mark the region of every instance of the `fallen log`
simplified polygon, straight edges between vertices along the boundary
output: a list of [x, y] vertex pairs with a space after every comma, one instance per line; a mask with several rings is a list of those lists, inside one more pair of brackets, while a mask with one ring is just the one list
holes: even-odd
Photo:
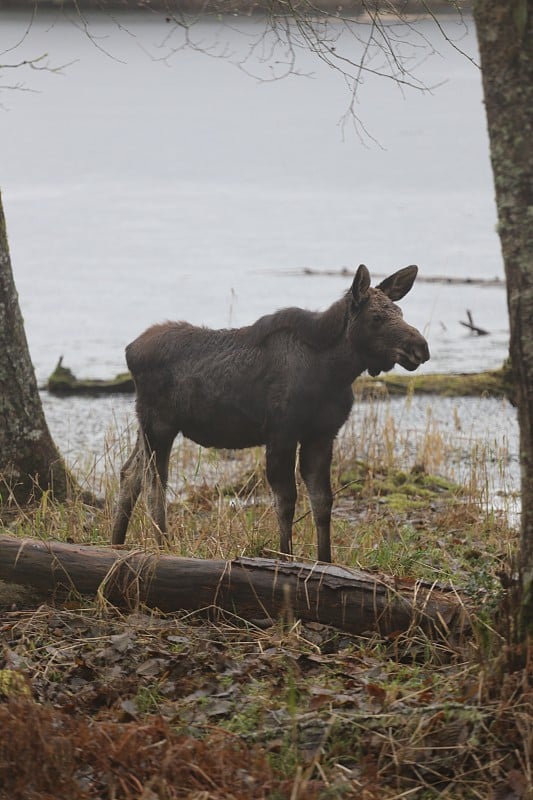
[[129, 372], [120, 374], [109, 380], [101, 379], [78, 379], [69, 368], [63, 366], [63, 356], [61, 356], [53, 372], [48, 379], [45, 388], [52, 394], [63, 396], [79, 395], [98, 396], [110, 394], [126, 394], [133, 393], [135, 389], [133, 380]]
[[[439, 374], [431, 373], [427, 374], [405, 375], [395, 373], [383, 374], [376, 378], [361, 376], [355, 381], [354, 388], [355, 393], [361, 396], [379, 397], [385, 394], [396, 395], [411, 392], [444, 396], [505, 396], [514, 404], [514, 387], [510, 366], [506, 363], [499, 369], [477, 373], [456, 374], [452, 373]], [[45, 387], [50, 393], [64, 397], [76, 395], [104, 396], [108, 394], [124, 394], [133, 393], [135, 389], [130, 373], [120, 374], [109, 380], [99, 379], [78, 379], [68, 367], [62, 367], [61, 358], [55, 370], [50, 376]]]
[[454, 373], [440, 374], [432, 373], [412, 374], [388, 373], [375, 378], [364, 376], [358, 378], [354, 385], [354, 393], [361, 398], [381, 398], [389, 396], [404, 396], [408, 394], [423, 395], [435, 395], [445, 397], [476, 397], [480, 396], [505, 397], [514, 405], [516, 404], [514, 383], [510, 365], [506, 362], [502, 368], [478, 373]]
[[[433, 276], [429, 275], [419, 274], [417, 278], [417, 283], [443, 284], [454, 286], [467, 285], [488, 287], [505, 288], [505, 281], [497, 276], [490, 278], [468, 277], [437, 275]], [[304, 267], [303, 269], [291, 270], [286, 271], [287, 274], [301, 274], [307, 276], [321, 276], [348, 277], [353, 275], [353, 269], [345, 267], [341, 268], [323, 269]], [[375, 273], [375, 277], [386, 277], [384, 273]]]
[[162, 554], [12, 537], [0, 535], [0, 579], [49, 591], [65, 590], [84, 595], [100, 595], [116, 606], [134, 608], [142, 604], [167, 612], [216, 608], [228, 611], [250, 621], [270, 621], [280, 618], [319, 622], [356, 634], [373, 631], [388, 635], [418, 627], [439, 638], [460, 634], [468, 628], [468, 616], [464, 603], [454, 590], [413, 580], [400, 579], [332, 565], [282, 561], [264, 558], [240, 558], [232, 561], [183, 558]]

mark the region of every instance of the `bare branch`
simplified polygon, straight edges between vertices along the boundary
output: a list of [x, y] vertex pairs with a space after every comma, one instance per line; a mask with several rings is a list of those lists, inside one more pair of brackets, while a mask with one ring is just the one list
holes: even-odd
[[[443, 38], [446, 42], [449, 45], [478, 68], [480, 68], [480, 63], [476, 59], [471, 56], [464, 50], [453, 40], [447, 35], [440, 22], [437, 16], [424, 0], [422, 0], [424, 8], [433, 21], [436, 25]], [[464, 28], [464, 32], [466, 35], [466, 26], [461, 9], [457, 0], [449, 0], [449, 1], [456, 11]]]
[[73, 26], [81, 31], [91, 42], [95, 47], [112, 60], [121, 63], [126, 63], [121, 59], [120, 59], [115, 56], [101, 44], [100, 39], [105, 37], [96, 37], [91, 31], [89, 22], [83, 13], [79, 5], [77, 0], [74, 0], [74, 7], [76, 11], [76, 15], [74, 19], [69, 15], [65, 13], [65, 16]]
[[[459, 45], [460, 39], [452, 39], [426, 0], [420, 0], [421, 15], [407, 14], [395, 0], [359, 0], [358, 10], [344, 14], [341, 4], [334, 12], [323, 7], [323, 0], [267, 0], [260, 7], [265, 17], [257, 18], [261, 28], [256, 34], [234, 22], [236, 0], [202, 0], [193, 12], [177, 0], [167, 0], [161, 11], [148, 5], [145, 11], [164, 19], [168, 27], [155, 51], [138, 42], [140, 48], [155, 61], [168, 62], [183, 50], [190, 49], [212, 57], [228, 60], [248, 75], [261, 82], [269, 82], [292, 76], [312, 76], [312, 72], [300, 68], [301, 54], [311, 52], [345, 81], [349, 99], [346, 109], [339, 121], [343, 130], [350, 122], [361, 141], [375, 141], [357, 114], [359, 95], [367, 77], [379, 77], [393, 82], [402, 93], [411, 90], [430, 93], [441, 84], [429, 86], [418, 76], [420, 68], [430, 56], [441, 55], [418, 24], [421, 17], [432, 19], [445, 42], [474, 64], [476, 60]], [[67, 17], [99, 50], [116, 61], [121, 61], [102, 43], [105, 38], [95, 36], [78, 2], [74, 0], [75, 17]], [[205, 28], [196, 25], [206, 17], [220, 19], [220, 29], [210, 40], [206, 39]], [[228, 29], [241, 34], [246, 45], [237, 51], [229, 47], [223, 33]], [[42, 66], [40, 58], [7, 65], [10, 69], [22, 66], [60, 72], [64, 67], [54, 69]], [[468, 31], [457, 0], [449, 0], [462, 26], [463, 38]], [[102, 7], [118, 30], [134, 36], [120, 20]], [[24, 41], [34, 19], [33, 15], [18, 44]]]
[[[54, 74], [63, 74], [63, 71], [77, 61], [76, 59], [70, 62], [56, 66], [52, 66], [49, 60], [48, 52], [32, 58], [23, 59], [13, 62], [4, 62], [0, 61], [0, 77], [3, 70], [26, 69]], [[4, 49], [0, 54], [0, 59], [20, 48], [28, 37], [35, 20], [37, 9], [35, 5], [32, 10], [31, 17], [19, 39], [12, 45]], [[27, 86], [22, 82], [18, 82], [13, 84], [5, 83], [0, 83], [0, 91], [17, 91], [36, 92], [37, 90]]]
[[[57, 66], [51, 66], [49, 62], [44, 60], [49, 58], [46, 53], [33, 59], [24, 59], [18, 62], [0, 64], [0, 77], [2, 74], [2, 70], [12, 70], [26, 68], [31, 70], [48, 72], [52, 74], [62, 75], [64, 70], [76, 62], [76, 60]], [[5, 91], [21, 91], [39, 93], [39, 91], [20, 82], [12, 84], [0, 82], [0, 92]], [[6, 110], [5, 106], [0, 105], [1, 109]]]
[[34, 6], [32, 10], [30, 21], [28, 23], [19, 40], [12, 46], [7, 48], [0, 53], [1, 58], [8, 53], [12, 52], [17, 49], [21, 46], [28, 36], [33, 24], [36, 14], [36, 7]]
[[49, 66], [48, 61], [46, 64], [42, 64], [43, 60], [49, 56], [46, 53], [33, 59], [20, 61], [15, 63], [0, 64], [0, 69], [15, 69], [23, 67], [28, 67], [35, 70], [57, 72], [62, 68], [53, 68]]

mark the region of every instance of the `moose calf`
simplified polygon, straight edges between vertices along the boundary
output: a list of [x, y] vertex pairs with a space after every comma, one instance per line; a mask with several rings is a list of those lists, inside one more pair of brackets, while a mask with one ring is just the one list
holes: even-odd
[[348, 416], [353, 403], [352, 382], [366, 369], [373, 377], [397, 364], [411, 371], [429, 359], [428, 343], [418, 330], [404, 322], [400, 308], [394, 304], [411, 289], [418, 271], [416, 265], [401, 269], [371, 289], [368, 267], [360, 265], [346, 294], [322, 313], [290, 307], [261, 318], [252, 325], [236, 329], [213, 330], [181, 322], [169, 322], [152, 326], [126, 347], [126, 359], [135, 383], [139, 432], [136, 446], [121, 470], [120, 493], [113, 526], [112, 544], [124, 543], [129, 520], [145, 479], [147, 483], [149, 507], [160, 543], [166, 531], [166, 493], [169, 459], [173, 442], [179, 432], [203, 446], [234, 449], [266, 445], [267, 476], [274, 498], [280, 533], [280, 552], [292, 553], [292, 528], [296, 498], [295, 467], [298, 444], [300, 472], [309, 494], [318, 540], [318, 560], [331, 562], [330, 525], [332, 502], [330, 475], [333, 441]]

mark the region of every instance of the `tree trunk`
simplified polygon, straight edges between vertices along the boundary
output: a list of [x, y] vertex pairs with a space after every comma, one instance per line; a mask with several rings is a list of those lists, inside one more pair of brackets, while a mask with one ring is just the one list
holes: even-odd
[[533, 4], [532, 0], [474, 0], [474, 12], [481, 59], [483, 83], [499, 222], [499, 231], [507, 281], [507, 291], [511, 338], [510, 353], [516, 385], [520, 430], [521, 486], [522, 508], [520, 563], [522, 590], [520, 625], [521, 636], [533, 635]]
[[14, 499], [18, 503], [25, 503], [46, 490], [51, 489], [59, 500], [66, 496], [69, 483], [68, 474], [49, 432], [42, 407], [34, 371], [29, 352], [12, 272], [5, 220], [0, 195], [0, 441], [0, 505]]
[[143, 604], [166, 612], [215, 608], [227, 610], [247, 620], [299, 619], [323, 623], [357, 634], [373, 630], [385, 635], [419, 627], [434, 636], [444, 638], [462, 633], [469, 628], [465, 605], [454, 591], [439, 590], [432, 584], [396, 579], [330, 565], [281, 562], [270, 559], [238, 559], [234, 561], [192, 559], [142, 552], [118, 551], [110, 548], [87, 546], [0, 536], [0, 579], [50, 591], [61, 588], [80, 593], [104, 596], [115, 605], [133, 607]]

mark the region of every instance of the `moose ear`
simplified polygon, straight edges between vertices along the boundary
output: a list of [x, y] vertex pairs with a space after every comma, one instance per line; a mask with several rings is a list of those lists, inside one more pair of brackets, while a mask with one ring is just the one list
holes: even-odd
[[364, 264], [360, 264], [356, 273], [352, 284], [351, 291], [353, 299], [356, 305], [359, 305], [365, 297], [370, 287], [371, 280], [368, 268]]
[[401, 299], [409, 292], [412, 287], [417, 275], [418, 268], [415, 264], [399, 270], [381, 282], [377, 288], [379, 289], [392, 300], [396, 301]]

